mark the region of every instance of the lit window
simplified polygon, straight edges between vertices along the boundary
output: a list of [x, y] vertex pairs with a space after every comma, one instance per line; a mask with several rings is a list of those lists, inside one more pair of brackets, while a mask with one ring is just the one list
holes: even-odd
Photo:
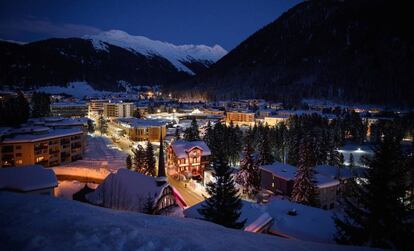
[[36, 163], [44, 160], [44, 157], [42, 156], [38, 157], [36, 157]]
[[21, 160], [16, 160], [16, 164], [23, 164], [23, 161]]
[[273, 181], [272, 183], [272, 188], [276, 187], [275, 186], [275, 183]]

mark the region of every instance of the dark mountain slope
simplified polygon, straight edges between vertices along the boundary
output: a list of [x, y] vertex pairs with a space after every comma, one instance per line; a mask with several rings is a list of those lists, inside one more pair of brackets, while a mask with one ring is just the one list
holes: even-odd
[[260, 97], [272, 99], [293, 101], [304, 97], [325, 98], [342, 101], [384, 104], [414, 105], [414, 49], [411, 12], [409, 6], [409, 1], [361, 0], [318, 0], [301, 3], [288, 11], [275, 21], [255, 33], [202, 74], [198, 76], [191, 82], [186, 82], [184, 86], [195, 85], [198, 90], [207, 90], [208, 94], [214, 97]]
[[150, 57], [109, 44], [107, 44], [108, 51], [95, 50], [90, 40], [75, 38], [70, 38], [68, 39], [50, 39], [23, 45], [5, 42], [0, 42], [0, 85], [16, 85], [24, 87], [29, 87], [50, 84], [58, 84], [63, 85], [70, 81], [83, 80], [90, 82], [92, 86], [98, 89], [114, 90], [118, 88], [116, 81], [123, 80], [134, 83], [154, 83], [169, 84], [189, 77], [188, 74], [177, 70], [169, 61], [162, 57], [154, 55]]

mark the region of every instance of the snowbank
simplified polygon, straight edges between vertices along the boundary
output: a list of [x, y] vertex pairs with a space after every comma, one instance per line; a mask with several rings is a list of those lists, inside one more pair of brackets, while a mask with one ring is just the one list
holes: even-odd
[[289, 240], [262, 234], [255, 234], [229, 229], [207, 222], [190, 219], [176, 218], [161, 216], [152, 216], [129, 212], [121, 212], [89, 205], [74, 201], [44, 196], [24, 195], [4, 192], [0, 192], [0, 214], [3, 218], [0, 222], [0, 242], [3, 250], [102, 250], [239, 250], [278, 250], [291, 251], [314, 250], [353, 250], [357, 248], [332, 245], [328, 245]]

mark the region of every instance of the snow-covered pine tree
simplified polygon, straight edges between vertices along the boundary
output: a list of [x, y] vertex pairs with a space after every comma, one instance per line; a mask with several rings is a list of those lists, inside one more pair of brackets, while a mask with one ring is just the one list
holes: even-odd
[[386, 135], [381, 143], [374, 150], [374, 157], [366, 160], [369, 167], [366, 172], [365, 179], [360, 181], [359, 185], [355, 184], [352, 188], [352, 196], [343, 199], [344, 215], [338, 215], [334, 218], [337, 229], [337, 234], [336, 239], [338, 243], [356, 245], [368, 245], [373, 247], [397, 249], [402, 250], [408, 250], [412, 248], [413, 224], [409, 219], [410, 212], [408, 207], [404, 203], [404, 199], [407, 189], [407, 183], [403, 182], [408, 173], [408, 167], [404, 165], [403, 158], [400, 149], [400, 142], [394, 138]]
[[243, 157], [240, 162], [240, 169], [236, 176], [235, 180], [239, 185], [243, 187], [245, 193], [251, 196], [255, 195], [259, 191], [260, 187], [260, 171], [256, 161], [253, 156], [254, 150], [250, 144], [251, 143], [247, 143], [243, 151]]
[[204, 219], [226, 227], [239, 229], [243, 227], [246, 220], [238, 221], [241, 214], [242, 203], [234, 184], [234, 182], [231, 176], [231, 172], [222, 153], [222, 151], [217, 151], [213, 159], [214, 177], [215, 181], [208, 183], [206, 189], [210, 197], [206, 199], [202, 206], [198, 211], [204, 218]]
[[313, 151], [313, 147], [311, 141], [306, 138], [302, 141], [299, 147], [299, 158], [292, 192], [291, 196], [291, 200], [298, 203], [313, 206], [318, 206], [317, 193], [317, 188], [314, 179], [314, 171], [313, 169], [316, 163], [315, 156]]
[[152, 176], [156, 176], [156, 160], [154, 154], [153, 146], [149, 140], [148, 139], [145, 153], [145, 174], [148, 175]]
[[140, 145], [138, 145], [136, 149], [134, 147], [132, 150], [133, 154], [133, 158], [132, 159], [133, 165], [132, 165], [135, 169], [135, 171], [145, 174], [146, 167], [145, 156], [145, 152], [144, 148]]
[[107, 123], [106, 119], [101, 115], [100, 116], [98, 120], [98, 128], [100, 132], [101, 135], [106, 133], [107, 131], [108, 126]]
[[197, 122], [195, 118], [194, 117], [189, 128], [187, 128], [184, 132], [184, 139], [188, 141], [195, 141], [200, 140], [199, 132], [199, 128]]
[[211, 138], [213, 137], [212, 133], [213, 135], [213, 129], [210, 121], [209, 120], [205, 129], [205, 133], [203, 139], [210, 148], [211, 142]]

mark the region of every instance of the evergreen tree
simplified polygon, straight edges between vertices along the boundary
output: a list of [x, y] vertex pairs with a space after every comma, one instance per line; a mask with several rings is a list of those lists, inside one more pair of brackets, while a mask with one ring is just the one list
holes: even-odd
[[166, 177], [165, 168], [164, 150], [164, 147], [162, 135], [161, 133], [160, 138], [159, 156], [158, 163], [158, 167], [157, 176], [160, 177]]
[[50, 95], [45, 93], [39, 92], [34, 92], [32, 96], [31, 102], [32, 108], [32, 117], [44, 117], [49, 116], [50, 112]]
[[92, 120], [88, 119], [87, 124], [88, 132], [92, 134], [93, 133], [95, 132], [95, 127]]
[[238, 221], [241, 214], [242, 203], [235, 188], [233, 180], [231, 176], [231, 172], [227, 164], [224, 156], [219, 151], [213, 159], [213, 167], [215, 172], [213, 175], [216, 181], [208, 183], [206, 189], [210, 197], [206, 199], [202, 206], [198, 211], [206, 220], [231, 228], [235, 228], [239, 229], [243, 227], [246, 220], [242, 221]]
[[145, 174], [151, 176], [156, 176], [156, 162], [154, 154], [153, 146], [149, 140], [147, 142], [147, 146], [145, 152]]
[[187, 128], [184, 132], [184, 139], [188, 141], [195, 141], [200, 140], [199, 131], [198, 125], [196, 120], [194, 117], [189, 128]]
[[23, 92], [19, 91], [18, 90], [17, 95], [16, 101], [15, 103], [16, 107], [15, 108], [17, 112], [13, 114], [15, 115], [13, 116], [17, 116], [18, 120], [17, 122], [20, 124], [26, 122], [28, 119], [30, 115], [30, 108], [29, 104], [27, 100], [24, 96]]
[[240, 163], [240, 169], [236, 176], [236, 182], [244, 188], [244, 192], [251, 196], [255, 195], [260, 189], [260, 171], [258, 166], [253, 156], [254, 150], [249, 142], [245, 147], [243, 153], [243, 157]]
[[101, 115], [100, 116], [98, 120], [98, 130], [99, 130], [101, 135], [106, 133], [107, 131], [108, 126], [107, 123], [106, 119]]
[[210, 121], [208, 121], [205, 131], [205, 134], [203, 139], [209, 147], [211, 144], [211, 140], [213, 136], [213, 129]]
[[344, 198], [343, 202], [344, 210], [344, 216], [335, 216], [335, 221], [337, 229], [337, 234], [336, 239], [338, 243], [356, 245], [368, 245], [373, 247], [409, 250], [411, 246], [414, 227], [409, 219], [409, 210], [403, 201], [407, 188], [404, 179], [407, 174], [407, 169], [404, 168], [402, 156], [400, 150], [400, 142], [392, 137], [386, 136], [380, 144], [374, 151], [374, 157], [367, 160], [368, 168], [366, 172], [366, 181], [361, 180], [361, 184], [352, 188], [353, 196], [349, 198]]
[[271, 150], [271, 148], [269, 140], [269, 128], [270, 127], [266, 126], [260, 128], [259, 138], [257, 146], [258, 156], [258, 164], [261, 165], [272, 164], [274, 160]]
[[131, 170], [132, 168], [132, 159], [131, 155], [128, 154], [127, 158], [126, 156], [126, 165], [127, 169]]
[[177, 126], [175, 130], [174, 140], [175, 139], [176, 140], [180, 140], [181, 139], [180, 130], [179, 132], [179, 127]]
[[133, 161], [133, 166], [135, 169], [135, 171], [145, 174], [146, 167], [145, 164], [146, 164], [145, 159], [145, 152], [144, 148], [140, 145], [138, 145], [138, 147], [136, 149], [132, 149], [133, 155], [134, 155], [132, 159]]
[[291, 197], [292, 200], [298, 203], [313, 206], [317, 206], [317, 190], [314, 179], [314, 172], [313, 168], [316, 162], [315, 157], [312, 146], [308, 139], [305, 139], [300, 146], [299, 159], [296, 173], [292, 192]]
[[234, 126], [233, 122], [230, 122], [230, 126], [228, 127], [227, 128], [225, 137], [227, 148], [226, 154], [228, 161], [232, 166], [236, 165], [240, 158], [240, 153], [242, 149], [242, 133], [239, 127], [238, 126]]
[[151, 215], [155, 214], [156, 209], [154, 205], [154, 201], [155, 201], [154, 197], [149, 194], [148, 195], [145, 200], [142, 210], [142, 213]]
[[352, 153], [350, 153], [349, 159], [349, 163], [350, 167], [354, 167], [355, 163], [354, 162], [354, 157]]
[[23, 123], [27, 121], [29, 117], [30, 109], [29, 105], [24, 95], [21, 91], [18, 91], [16, 97], [11, 97], [5, 100], [0, 100], [0, 126], [9, 126], [16, 127]]

